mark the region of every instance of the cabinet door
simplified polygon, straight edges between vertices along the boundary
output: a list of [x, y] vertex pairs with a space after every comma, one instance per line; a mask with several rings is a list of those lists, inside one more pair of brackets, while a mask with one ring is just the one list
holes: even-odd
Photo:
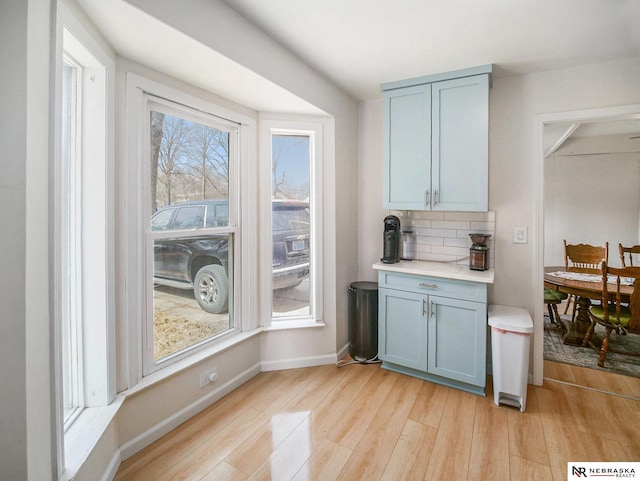
[[484, 386], [486, 382], [486, 345], [487, 317], [486, 304], [461, 300], [430, 296], [428, 310], [428, 372], [440, 376], [479, 386]]
[[432, 84], [432, 141], [431, 146], [432, 168], [432, 209], [450, 211], [488, 211], [488, 104], [489, 86], [488, 74], [469, 77], [439, 82]]
[[379, 359], [414, 369], [423, 371], [427, 371], [427, 327], [426, 312], [427, 296], [419, 294], [383, 288], [379, 290]]
[[385, 208], [403, 210], [423, 210], [427, 208], [430, 183], [431, 87], [429, 84], [384, 92], [384, 116], [383, 139], [384, 146], [383, 163], [383, 203]]

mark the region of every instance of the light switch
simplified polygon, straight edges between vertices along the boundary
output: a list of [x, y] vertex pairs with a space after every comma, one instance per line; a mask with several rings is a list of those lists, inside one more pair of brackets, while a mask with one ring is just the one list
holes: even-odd
[[524, 244], [528, 243], [527, 227], [525, 226], [514, 226], [513, 229], [513, 243], [520, 244]]

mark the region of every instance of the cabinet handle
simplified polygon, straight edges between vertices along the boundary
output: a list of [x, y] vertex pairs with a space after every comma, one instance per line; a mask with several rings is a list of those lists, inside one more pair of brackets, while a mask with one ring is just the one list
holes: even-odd
[[422, 300], [422, 315], [425, 316], [426, 314], [426, 302], [424, 298]]
[[425, 206], [429, 207], [429, 192], [427, 189], [425, 192]]
[[433, 303], [430, 299], [429, 303], [429, 307], [430, 317], [433, 318], [434, 316], [433, 307]]
[[433, 289], [437, 289], [438, 286], [435, 284], [419, 283], [419, 286], [425, 288]]
[[438, 191], [436, 191], [438, 190], [434, 191], [434, 196], [433, 194], [434, 202], [434, 208], [438, 203]]

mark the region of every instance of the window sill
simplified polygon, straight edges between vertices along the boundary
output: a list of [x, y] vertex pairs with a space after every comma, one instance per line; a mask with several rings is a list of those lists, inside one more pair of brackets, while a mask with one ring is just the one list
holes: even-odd
[[272, 321], [272, 324], [263, 328], [264, 332], [287, 330], [293, 329], [310, 328], [321, 328], [327, 326], [323, 321], [303, 320], [296, 320], [292, 320]]
[[99, 407], [85, 408], [65, 434], [64, 438], [65, 460], [65, 479], [73, 479], [86, 461], [93, 450], [115, 417], [126, 397], [118, 395], [113, 402], [107, 406]]

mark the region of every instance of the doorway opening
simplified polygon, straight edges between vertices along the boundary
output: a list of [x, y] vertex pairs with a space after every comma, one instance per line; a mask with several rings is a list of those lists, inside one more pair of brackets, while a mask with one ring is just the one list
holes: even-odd
[[[640, 243], [640, 207], [629, 206], [635, 213], [623, 213], [619, 220], [609, 213], [604, 215], [611, 228], [603, 228], [603, 215], [598, 209], [606, 209], [607, 202], [621, 203], [611, 199], [598, 198], [607, 190], [599, 186], [612, 187], [627, 180], [631, 173], [615, 174], [616, 169], [621, 168], [640, 174], [640, 105], [625, 106], [541, 115], [535, 117], [534, 208], [534, 257], [540, 260], [534, 267], [534, 282], [536, 299], [542, 299], [544, 266], [562, 266], [564, 262], [562, 238], [573, 235], [582, 242], [599, 245], [599, 237], [609, 232], [613, 237], [608, 239], [610, 261], [618, 261], [618, 242]], [[535, 384], [541, 384], [544, 378], [585, 385], [602, 376], [603, 390], [625, 390], [625, 387], [610, 387], [616, 385], [607, 374], [590, 369], [585, 373], [571, 369], [550, 369], [544, 358], [544, 324], [536, 321], [534, 335], [533, 376]], [[547, 307], [541, 302], [535, 302], [534, 310], [535, 319], [543, 319]], [[588, 195], [588, 201], [582, 200], [576, 192]], [[557, 205], [568, 200], [572, 200], [572, 205]], [[614, 144], [602, 144], [606, 138]], [[634, 190], [640, 206], [640, 194]], [[564, 376], [562, 372], [569, 372], [563, 379], [555, 379]], [[640, 392], [636, 386], [636, 396]]]

